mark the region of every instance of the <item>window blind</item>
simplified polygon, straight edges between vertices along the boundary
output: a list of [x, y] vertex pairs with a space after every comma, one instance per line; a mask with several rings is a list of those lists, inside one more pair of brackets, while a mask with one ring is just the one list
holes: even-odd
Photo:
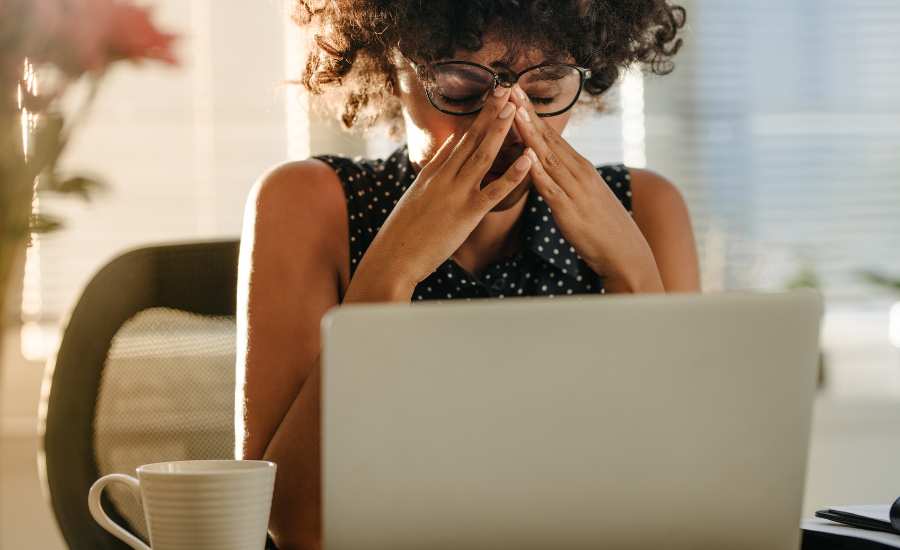
[[689, 0], [685, 47], [676, 59], [676, 72], [664, 78], [649, 77], [646, 82], [646, 145], [649, 165], [678, 184], [689, 201], [701, 251], [707, 288], [781, 288], [804, 269], [814, 271], [829, 298], [855, 300], [871, 291], [858, 272], [866, 268], [900, 275], [900, 74], [900, 4], [894, 0], [729, 0]]

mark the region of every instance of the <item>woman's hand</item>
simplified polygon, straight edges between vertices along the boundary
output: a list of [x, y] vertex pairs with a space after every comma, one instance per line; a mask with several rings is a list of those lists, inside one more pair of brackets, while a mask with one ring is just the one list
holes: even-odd
[[663, 285], [651, 248], [633, 219], [599, 174], [593, 164], [578, 153], [558, 132], [537, 115], [527, 96], [517, 84], [513, 89], [512, 100], [517, 106], [516, 127], [529, 149], [528, 154], [532, 157], [531, 173], [533, 184], [551, 209], [554, 218], [565, 238], [594, 272], [604, 276], [606, 290], [616, 292], [663, 292]]
[[416, 285], [432, 273], [457, 250], [486, 214], [517, 186], [527, 174], [531, 165], [530, 158], [523, 154], [501, 177], [482, 188], [481, 183], [494, 161], [514, 121], [515, 105], [509, 101], [510, 89], [497, 87], [498, 93], [492, 96], [467, 131], [463, 135], [449, 137], [435, 155], [421, 170], [415, 180], [397, 203], [366, 252], [354, 278], [361, 276], [368, 280], [366, 286], [384, 289], [393, 297], [411, 295]]

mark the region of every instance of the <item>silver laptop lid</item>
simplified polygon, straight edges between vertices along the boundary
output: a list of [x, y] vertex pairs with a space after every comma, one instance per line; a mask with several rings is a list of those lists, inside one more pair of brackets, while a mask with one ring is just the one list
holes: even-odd
[[323, 320], [323, 488], [324, 538], [326, 550], [621, 548], [797, 548], [822, 304], [817, 291], [577, 297], [386, 305], [363, 305], [335, 308]]

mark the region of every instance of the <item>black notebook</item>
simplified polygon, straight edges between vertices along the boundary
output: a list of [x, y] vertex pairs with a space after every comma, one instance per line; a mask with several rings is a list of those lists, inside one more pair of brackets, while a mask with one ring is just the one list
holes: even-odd
[[891, 505], [869, 505], [840, 507], [817, 511], [815, 516], [821, 518], [858, 528], [900, 534], [900, 497]]

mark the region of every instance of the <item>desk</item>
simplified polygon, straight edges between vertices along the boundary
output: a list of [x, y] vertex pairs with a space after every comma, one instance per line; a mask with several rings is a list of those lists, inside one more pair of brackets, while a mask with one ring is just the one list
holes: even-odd
[[855, 538], [843, 537], [826, 533], [808, 531], [804, 531], [803, 536], [801, 550], [884, 550], [892, 548], [881, 543]]
[[900, 547], [900, 536], [880, 532], [860, 530], [849, 527], [839, 525], [824, 519], [816, 518], [803, 521], [803, 526], [814, 530], [803, 529], [801, 550], [893, 550]]

